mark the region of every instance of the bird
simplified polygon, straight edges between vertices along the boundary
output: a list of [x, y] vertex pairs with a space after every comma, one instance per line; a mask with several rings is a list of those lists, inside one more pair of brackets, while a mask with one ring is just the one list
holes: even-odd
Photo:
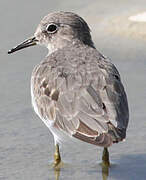
[[36, 45], [42, 45], [48, 48], [48, 54], [33, 70], [31, 78], [31, 97], [34, 110], [39, 117], [49, 129], [53, 135], [55, 147], [54, 160], [54, 167], [58, 165], [62, 160], [59, 147], [65, 141], [65, 137], [69, 137], [69, 139], [76, 139], [98, 146], [103, 147], [102, 161], [105, 165], [110, 166], [108, 147], [115, 143], [123, 141], [126, 137], [126, 133], [129, 120], [129, 112], [127, 96], [118, 71], [114, 64], [105, 56], [96, 49], [91, 36], [91, 31], [88, 25], [84, 19], [78, 15], [72, 12], [59, 11], [50, 13], [43, 18], [35, 31], [34, 35], [7, 52], [10, 54], [21, 49]]

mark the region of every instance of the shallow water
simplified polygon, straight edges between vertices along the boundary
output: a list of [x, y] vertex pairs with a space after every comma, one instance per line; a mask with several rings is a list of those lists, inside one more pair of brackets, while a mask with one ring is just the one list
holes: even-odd
[[[61, 1], [57, 0], [49, 2], [48, 0], [40, 1], [30, 1], [29, 4], [24, 1], [13, 0], [12, 2], [5, 0], [0, 3], [1, 22], [0, 20], [1, 33], [0, 56], [0, 82], [1, 86], [0, 91], [0, 180], [34, 179], [37, 180], [43, 179], [50, 180], [60, 179], [59, 180], [67, 179], [74, 180], [104, 179], [113, 180], [146, 180], [146, 85], [146, 53], [145, 49], [146, 39], [144, 35], [138, 33], [139, 23], [131, 23], [125, 20], [129, 16], [135, 13], [143, 11], [146, 4], [144, 0], [136, 1], [131, 0], [127, 1], [105, 0], [98, 2], [92, 2], [88, 0], [83, 1], [79, 0], [78, 2], [65, 0]], [[112, 146], [109, 150], [112, 163], [108, 173], [103, 171], [99, 163], [101, 161], [102, 149], [95, 146], [92, 146], [84, 143], [67, 145], [62, 147], [61, 150], [63, 160], [67, 165], [56, 172], [50, 167], [53, 157], [54, 148], [52, 135], [45, 126], [33, 112], [30, 100], [30, 78], [32, 69], [47, 53], [46, 49], [39, 47], [31, 48], [21, 51], [10, 56], [6, 54], [7, 50], [31, 35], [34, 31], [41, 18], [49, 12], [61, 10], [73, 11], [79, 14], [85, 18], [91, 27], [93, 38], [97, 48], [105, 55], [109, 57], [119, 70], [128, 96], [130, 111], [130, 121], [126, 141]], [[123, 17], [122, 26], [120, 31], [121, 20]], [[134, 25], [134, 33], [130, 30]]]

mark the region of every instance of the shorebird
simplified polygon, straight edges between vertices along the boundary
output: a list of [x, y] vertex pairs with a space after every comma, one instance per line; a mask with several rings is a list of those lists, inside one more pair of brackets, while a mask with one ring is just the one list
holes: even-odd
[[46, 46], [48, 49], [48, 55], [33, 69], [31, 80], [31, 94], [33, 107], [36, 113], [53, 134], [56, 147], [54, 157], [54, 166], [57, 166], [61, 162], [61, 158], [59, 150], [59, 145], [64, 141], [65, 137], [76, 138], [82, 141], [99, 146], [104, 147], [102, 159], [104, 164], [110, 165], [109, 158], [108, 147], [125, 139], [129, 118], [129, 112], [126, 94], [118, 71], [114, 65], [110, 62], [108, 58], [101, 54], [96, 48], [92, 40], [89, 27], [83, 18], [71, 12], [56, 12], [49, 14], [42, 19], [36, 30], [33, 37], [26, 40], [22, 43], [8, 51], [9, 54], [24, 48], [38, 44]]

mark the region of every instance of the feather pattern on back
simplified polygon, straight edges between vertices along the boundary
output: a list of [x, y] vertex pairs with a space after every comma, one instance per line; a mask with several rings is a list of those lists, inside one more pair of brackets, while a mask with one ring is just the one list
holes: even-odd
[[46, 59], [36, 66], [33, 72], [31, 81], [34, 106], [36, 106], [37, 112], [36, 112], [50, 128], [55, 127], [63, 132], [68, 134], [71, 136], [90, 143], [93, 144], [106, 147], [110, 146], [114, 142], [122, 141], [125, 137], [129, 117], [127, 100], [125, 92], [118, 72], [114, 65], [110, 62], [94, 48], [79, 43], [75, 43], [54, 52], [45, 58]]

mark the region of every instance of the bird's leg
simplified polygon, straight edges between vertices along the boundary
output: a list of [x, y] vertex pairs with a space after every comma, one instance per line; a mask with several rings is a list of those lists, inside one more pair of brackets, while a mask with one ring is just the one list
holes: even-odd
[[55, 147], [54, 160], [54, 167], [55, 167], [60, 164], [61, 160], [61, 158], [59, 150], [59, 145], [57, 143]]
[[109, 155], [108, 149], [105, 147], [104, 148], [102, 156], [102, 165], [108, 167], [110, 166]]

